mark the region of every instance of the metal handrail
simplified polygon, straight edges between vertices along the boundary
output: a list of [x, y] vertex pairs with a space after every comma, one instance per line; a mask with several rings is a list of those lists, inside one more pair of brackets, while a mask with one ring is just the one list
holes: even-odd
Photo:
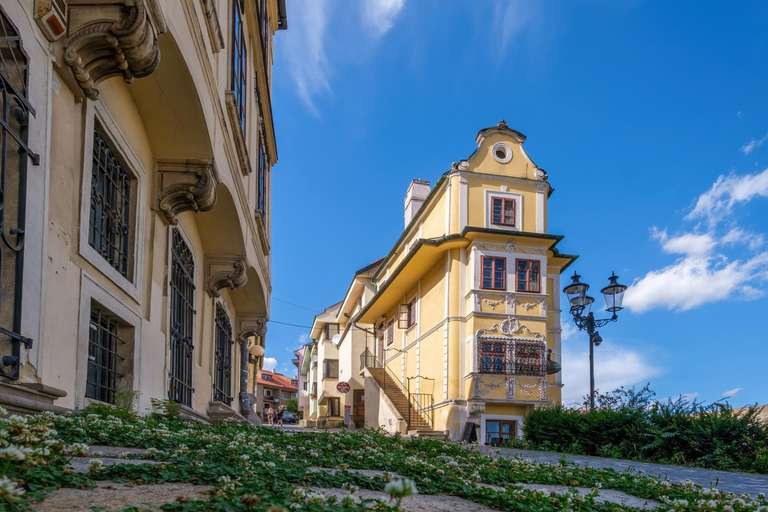
[[387, 365], [383, 364], [368, 350], [361, 355], [361, 365], [365, 368], [383, 368], [394, 383], [395, 387], [394, 390], [388, 379], [384, 379], [384, 389], [385, 395], [392, 391], [396, 391], [406, 395], [408, 406], [407, 426], [410, 431], [412, 420], [412, 411], [414, 410], [426, 420], [430, 427], [434, 425], [433, 418], [433, 411], [432, 407], [434, 398], [432, 394], [420, 393], [411, 393], [408, 387], [404, 386], [397, 376]]

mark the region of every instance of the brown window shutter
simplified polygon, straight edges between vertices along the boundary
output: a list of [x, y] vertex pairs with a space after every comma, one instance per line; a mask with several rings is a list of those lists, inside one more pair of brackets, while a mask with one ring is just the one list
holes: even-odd
[[399, 304], [398, 309], [398, 328], [403, 329], [408, 329], [408, 322], [409, 304]]

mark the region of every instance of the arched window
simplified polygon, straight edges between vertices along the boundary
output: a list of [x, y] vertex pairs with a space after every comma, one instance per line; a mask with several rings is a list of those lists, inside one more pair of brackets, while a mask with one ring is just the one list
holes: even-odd
[[232, 400], [231, 389], [232, 359], [232, 348], [233, 344], [231, 323], [229, 317], [223, 307], [217, 303], [215, 322], [216, 326], [215, 335], [214, 376], [213, 400], [217, 401], [230, 405]]
[[171, 308], [170, 322], [171, 334], [169, 389], [169, 399], [191, 407], [193, 394], [192, 379], [194, 338], [193, 333], [195, 311], [194, 307], [195, 277], [194, 259], [191, 251], [178, 229], [174, 228], [172, 233], [170, 294]]
[[0, 257], [0, 376], [17, 379], [19, 374], [21, 344], [31, 347], [32, 341], [20, 334], [24, 239], [24, 221], [27, 165], [30, 157], [35, 165], [39, 163], [39, 157], [28, 148], [27, 143], [29, 116], [31, 109], [27, 96], [28, 70], [28, 58], [22, 47], [21, 39], [17, 30], [0, 8]]

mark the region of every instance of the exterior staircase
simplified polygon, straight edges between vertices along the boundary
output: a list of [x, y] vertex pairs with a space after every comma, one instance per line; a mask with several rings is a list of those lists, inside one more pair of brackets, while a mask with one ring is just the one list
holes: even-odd
[[426, 435], [434, 432], [428, 420], [418, 411], [410, 405], [408, 397], [405, 393], [400, 385], [392, 376], [387, 373], [386, 369], [379, 367], [368, 367], [369, 371], [379, 386], [384, 392], [397, 410], [401, 417], [408, 421], [410, 408], [410, 421], [408, 425], [409, 433], [415, 432], [415, 435]]

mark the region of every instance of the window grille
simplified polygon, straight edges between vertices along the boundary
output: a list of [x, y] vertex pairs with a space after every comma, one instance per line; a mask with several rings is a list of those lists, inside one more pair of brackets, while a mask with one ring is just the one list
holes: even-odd
[[498, 337], [480, 336], [478, 340], [478, 371], [482, 373], [540, 377], [546, 375], [546, 347], [543, 341], [531, 340], [523, 340]]
[[95, 308], [91, 312], [89, 332], [89, 343], [86, 388], [86, 397], [113, 404], [115, 397], [117, 378], [123, 376], [117, 373], [118, 360], [125, 360], [118, 354], [118, 345], [126, 343], [119, 338], [118, 331], [118, 323], [110, 316]]
[[213, 400], [222, 402], [230, 406], [232, 400], [231, 389], [232, 357], [232, 345], [233, 345], [231, 324], [228, 315], [221, 305], [217, 303], [215, 321], [216, 325], [215, 344], [215, 369], [213, 395]]
[[246, 86], [247, 66], [246, 43], [243, 26], [244, 20], [244, 5], [243, 0], [235, 0], [233, 8], [233, 39], [232, 62], [232, 88], [235, 98], [235, 102], [237, 106], [242, 133], [246, 134]]
[[174, 228], [172, 234], [172, 263], [170, 289], [171, 309], [171, 337], [169, 387], [169, 399], [191, 407], [192, 395], [194, 391], [192, 385], [193, 351], [193, 328], [195, 311], [194, 306], [194, 261], [192, 253], [178, 229]]
[[28, 58], [22, 47], [22, 41], [16, 29], [0, 8], [0, 230], [2, 234], [0, 245], [0, 377], [18, 379], [22, 343], [31, 348], [32, 340], [20, 335], [23, 256], [25, 223], [24, 219], [26, 192], [26, 175], [29, 158], [37, 165], [40, 158], [27, 146], [29, 114], [32, 110], [27, 99]]
[[89, 244], [106, 259], [108, 263], [124, 276], [128, 278], [129, 263], [130, 204], [132, 179], [98, 130], [94, 130], [89, 229]]

